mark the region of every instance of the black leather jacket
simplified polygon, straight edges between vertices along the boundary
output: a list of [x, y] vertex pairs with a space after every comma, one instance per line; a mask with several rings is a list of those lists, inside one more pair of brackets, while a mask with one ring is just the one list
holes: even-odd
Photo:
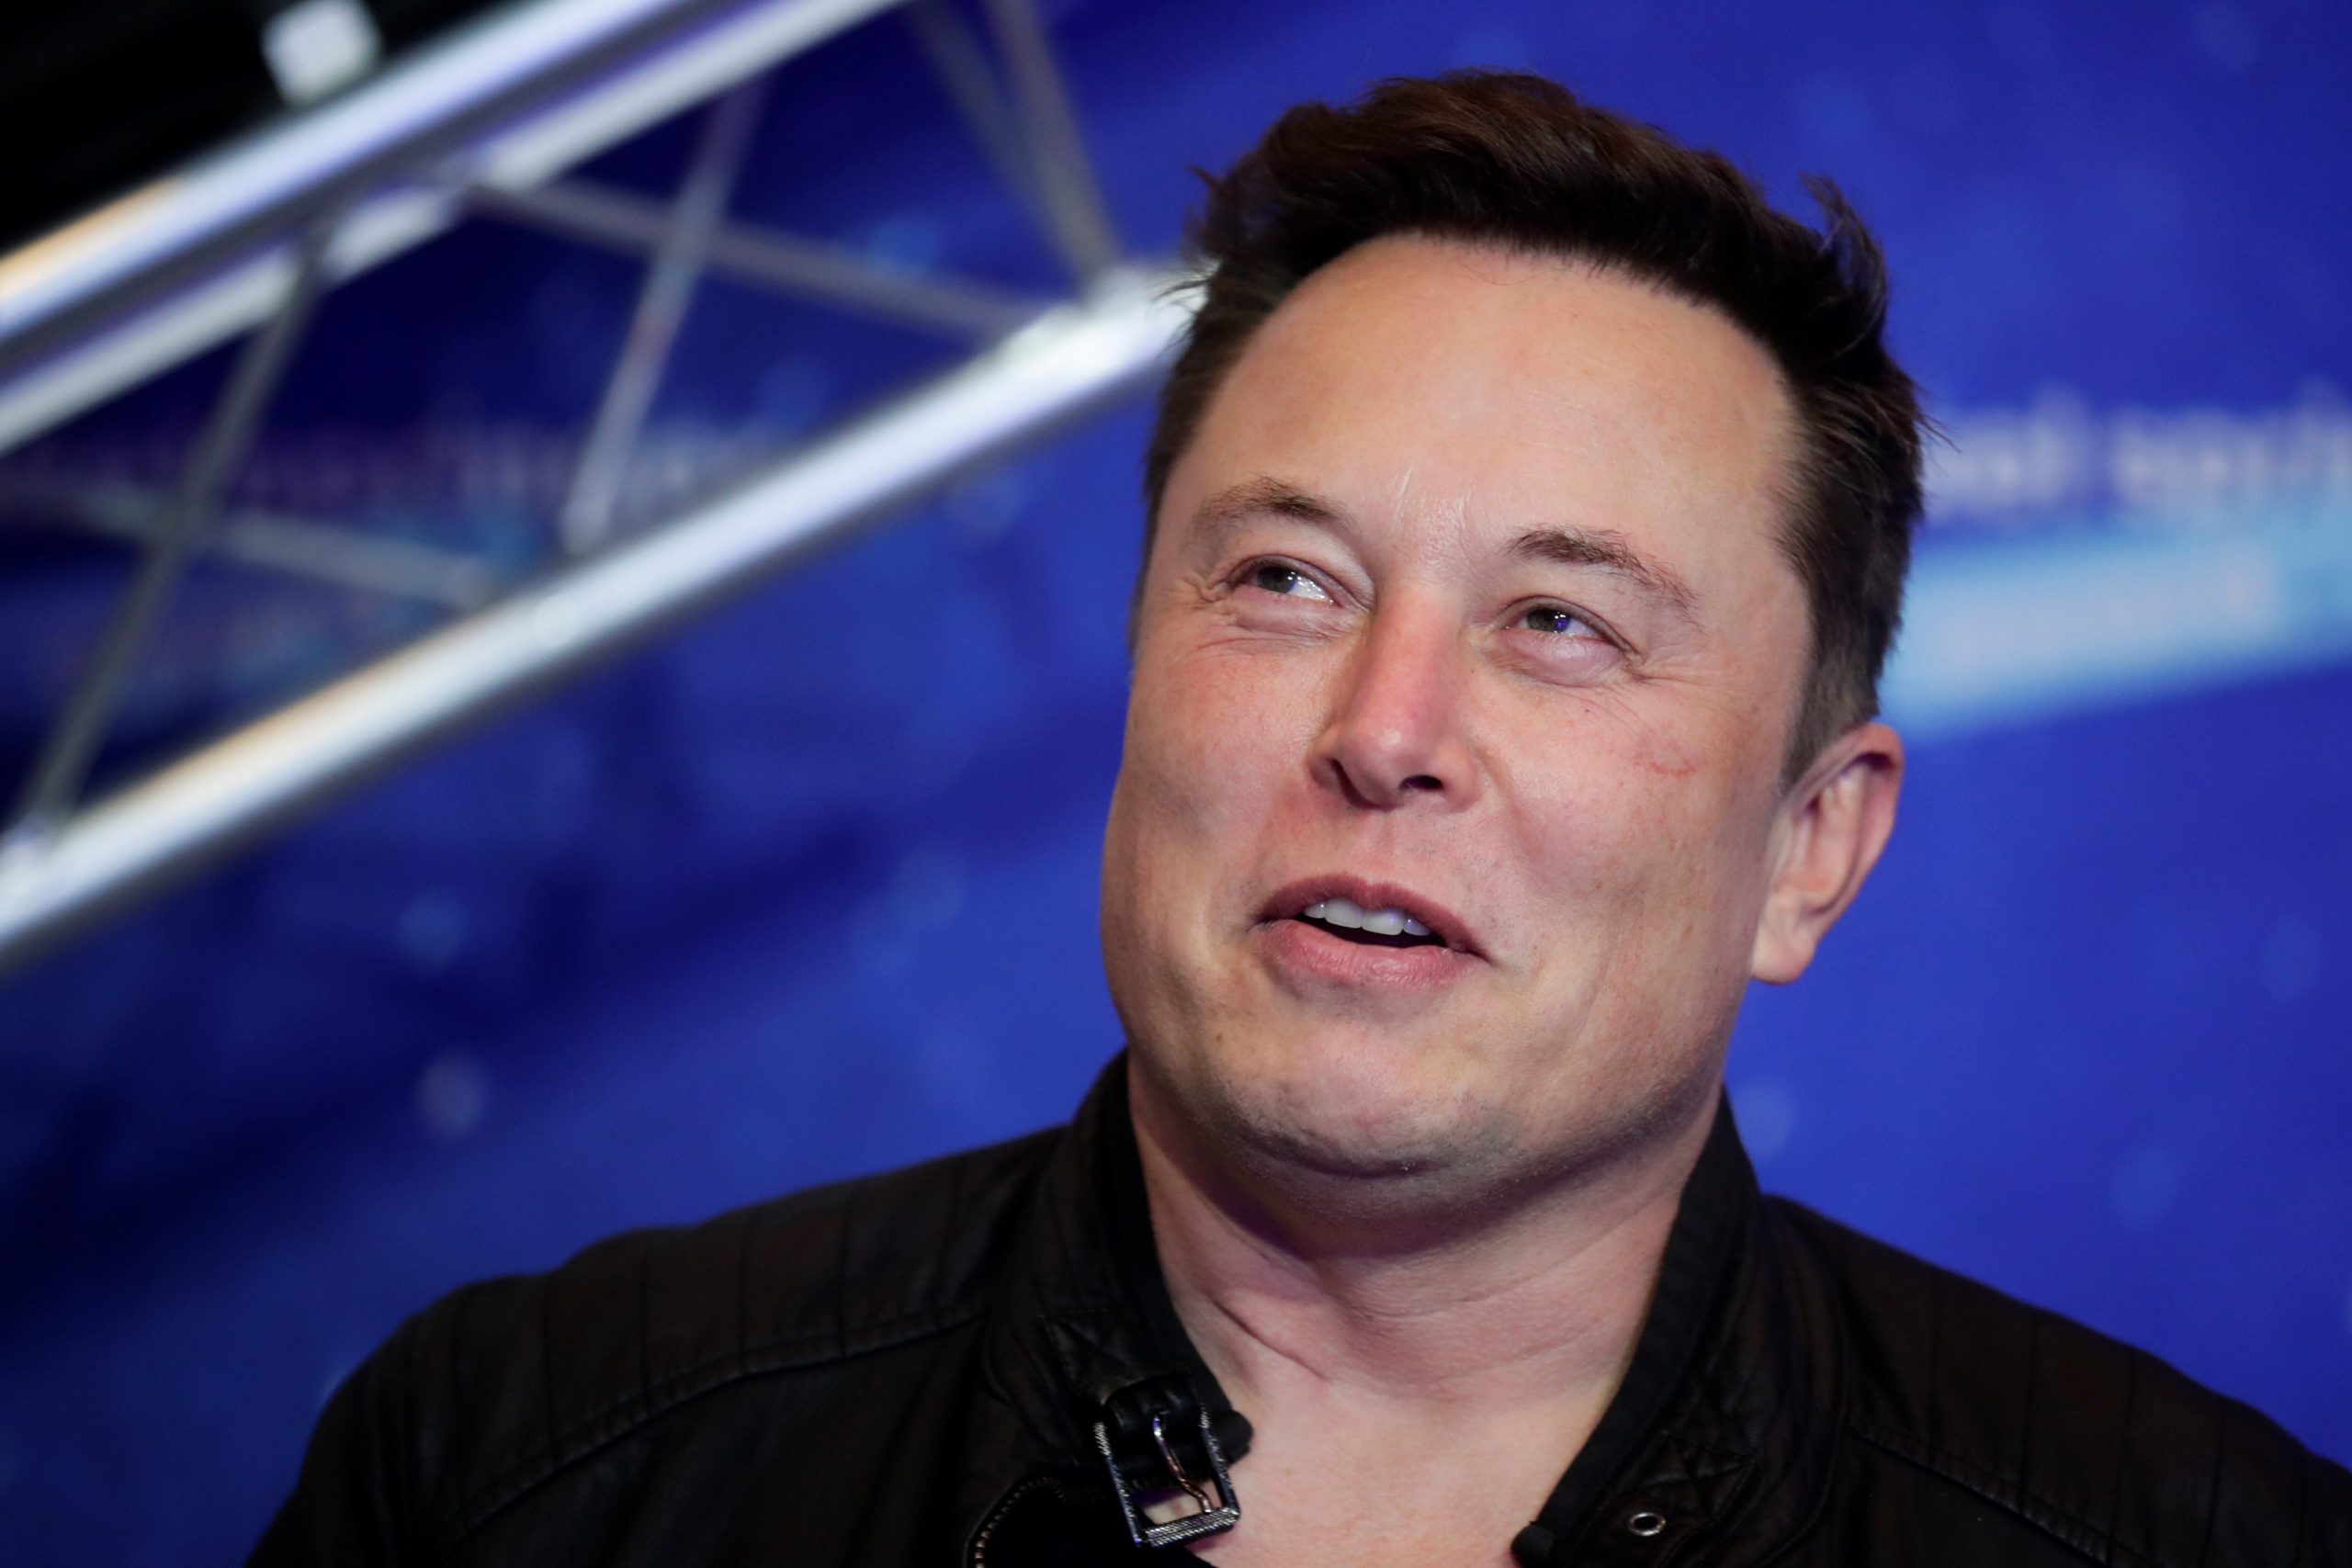
[[[548, 1275], [473, 1285], [412, 1319], [340, 1390], [321, 1422], [297, 1487], [255, 1552], [255, 1564], [867, 1565], [963, 1562], [985, 1568], [1184, 1557], [1132, 1546], [1111, 1461], [1132, 1491], [1171, 1482], [1150, 1422], [1214, 1502], [1215, 1441], [1247, 1516], [1247, 1432], [1179, 1326], [1156, 1264], [1125, 1101], [1123, 1059], [1107, 1071], [1069, 1128], [760, 1205], [687, 1229], [635, 1233], [597, 1245]], [[2262, 1415], [2193, 1384], [2154, 1359], [1872, 1242], [1790, 1202], [1761, 1198], [1725, 1109], [1686, 1190], [1629, 1375], [1589, 1442], [1511, 1549], [1524, 1564], [2073, 1564], [2352, 1566], [2352, 1474], [2307, 1452]]]

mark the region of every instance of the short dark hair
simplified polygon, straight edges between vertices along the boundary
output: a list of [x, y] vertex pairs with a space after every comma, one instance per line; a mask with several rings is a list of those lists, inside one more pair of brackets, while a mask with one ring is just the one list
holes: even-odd
[[1531, 74], [1479, 71], [1384, 81], [1345, 108], [1313, 102], [1290, 108], [1222, 178], [1203, 174], [1208, 199], [1188, 228], [1188, 251], [1204, 272], [1204, 297], [1162, 391], [1145, 463], [1147, 566], [1167, 477], [1254, 332], [1306, 276], [1362, 243], [1389, 233], [1424, 234], [1570, 258], [1625, 275], [1724, 313], [1772, 355], [1791, 396], [1803, 440], [1782, 544], [1807, 592], [1812, 655], [1783, 779], [1792, 781], [1832, 739], [1877, 713], [1876, 685], [1898, 626], [1912, 531], [1920, 513], [1923, 418], [1915, 387], [1883, 345], [1887, 285], [1881, 250], [1835, 186], [1817, 176], [1805, 182], [1826, 219], [1820, 231], [1772, 209], [1754, 185], [1724, 158], [1581, 101], [1559, 84]]

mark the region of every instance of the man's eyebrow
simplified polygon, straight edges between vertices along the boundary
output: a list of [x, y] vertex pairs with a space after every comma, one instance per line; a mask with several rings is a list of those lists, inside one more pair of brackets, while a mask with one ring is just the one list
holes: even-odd
[[1342, 525], [1348, 518], [1342, 508], [1277, 478], [1261, 477], [1228, 487], [1205, 502], [1195, 514], [1195, 525], [1211, 537], [1220, 535], [1235, 524], [1253, 516], [1283, 515], [1324, 527]]
[[1697, 596], [1675, 570], [1641, 554], [1612, 530], [1574, 527], [1533, 529], [1521, 535], [1511, 545], [1510, 554], [1522, 558], [1598, 568], [1624, 577], [1665, 601], [1670, 609], [1685, 620], [1696, 620]]

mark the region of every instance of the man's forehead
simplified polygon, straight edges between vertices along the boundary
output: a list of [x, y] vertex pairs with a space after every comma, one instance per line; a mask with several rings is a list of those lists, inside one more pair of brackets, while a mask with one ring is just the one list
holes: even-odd
[[[1359, 248], [1307, 279], [1261, 327], [1213, 400], [1187, 462], [1182, 506], [1211, 525], [1238, 513], [1283, 513], [1309, 523], [1385, 513], [1431, 522], [1469, 507], [1489, 548], [1502, 545], [1552, 560], [1634, 569], [1633, 553], [1656, 569], [1733, 548], [1754, 563], [1753, 543], [1777, 541], [1793, 443], [1793, 412], [1767, 353], [1719, 313], [1583, 264], [1415, 237], [1391, 237]], [[1649, 579], [1689, 604], [1690, 571], [1650, 570]]]
[[1562, 355], [1604, 357], [1611, 367], [1690, 366], [1735, 400], [1778, 411], [1786, 400], [1786, 385], [1768, 349], [1721, 309], [1618, 265], [1580, 256], [1440, 235], [1406, 232], [1385, 235], [1353, 247], [1305, 277], [1258, 326], [1244, 358], [1295, 334], [1318, 332], [1327, 314], [1344, 313], [1348, 338], [1369, 352], [1430, 347], [1476, 333], [1487, 358], [1516, 369], [1553, 371], [1543, 389], [1556, 397], [1575, 389], [1561, 382]]

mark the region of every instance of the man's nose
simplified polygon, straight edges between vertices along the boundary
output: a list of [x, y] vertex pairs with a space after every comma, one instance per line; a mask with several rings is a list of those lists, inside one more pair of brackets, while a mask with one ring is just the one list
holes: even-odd
[[1432, 606], [1414, 606], [1374, 615], [1340, 678], [1329, 720], [1317, 743], [1313, 763], [1317, 776], [1358, 805], [1385, 811], [1419, 801], [1452, 809], [1467, 803], [1477, 791], [1476, 765], [1465, 735], [1464, 650], [1457, 621]]

